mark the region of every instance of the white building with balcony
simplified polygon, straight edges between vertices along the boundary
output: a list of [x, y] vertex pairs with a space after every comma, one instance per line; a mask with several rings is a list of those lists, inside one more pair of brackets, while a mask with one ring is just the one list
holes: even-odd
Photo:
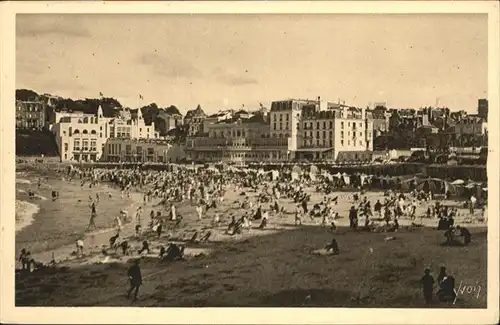
[[96, 114], [87, 114], [80, 112], [57, 112], [55, 124], [50, 128], [55, 137], [59, 152], [61, 161], [77, 162], [84, 161], [96, 161], [100, 160], [103, 152], [104, 146], [108, 138], [132, 138], [136, 139], [140, 138], [153, 139], [158, 136], [154, 129], [154, 123], [146, 125], [139, 109], [136, 118], [127, 119], [122, 116], [104, 116], [103, 111], [100, 105], [97, 110]]

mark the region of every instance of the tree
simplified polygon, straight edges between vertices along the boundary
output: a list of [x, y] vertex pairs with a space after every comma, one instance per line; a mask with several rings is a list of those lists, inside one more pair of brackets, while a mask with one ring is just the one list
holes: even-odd
[[172, 115], [176, 114], [181, 115], [181, 114], [177, 107], [173, 105], [170, 106], [165, 109], [165, 111], [166, 113]]
[[16, 91], [16, 100], [27, 101], [34, 101], [38, 100], [39, 96], [35, 91], [27, 89], [19, 89], [17, 90]]
[[140, 108], [143, 116], [143, 118], [146, 124], [150, 124], [151, 122], [155, 121], [158, 115], [159, 111], [159, 109], [156, 103], [152, 103], [148, 105]]

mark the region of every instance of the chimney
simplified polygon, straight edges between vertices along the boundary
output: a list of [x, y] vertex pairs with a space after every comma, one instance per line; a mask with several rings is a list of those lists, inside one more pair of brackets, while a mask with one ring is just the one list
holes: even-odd
[[361, 110], [362, 115], [361, 113], [362, 117], [361, 115], [362, 120], [365, 120], [366, 118], [366, 108], [362, 107], [362, 112]]

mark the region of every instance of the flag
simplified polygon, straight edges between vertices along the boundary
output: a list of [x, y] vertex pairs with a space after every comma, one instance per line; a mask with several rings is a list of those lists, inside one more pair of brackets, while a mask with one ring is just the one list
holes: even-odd
[[103, 93], [101, 92], [99, 92], [99, 96], [102, 97], [103, 97]]
[[144, 99], [142, 95], [140, 94], [139, 93], [139, 98], [142, 99]]

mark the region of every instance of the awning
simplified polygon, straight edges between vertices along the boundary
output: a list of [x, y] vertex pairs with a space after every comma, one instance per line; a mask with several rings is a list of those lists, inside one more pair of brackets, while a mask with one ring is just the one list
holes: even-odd
[[334, 149], [333, 147], [329, 148], [300, 148], [295, 151], [297, 152], [325, 152], [330, 151]]

